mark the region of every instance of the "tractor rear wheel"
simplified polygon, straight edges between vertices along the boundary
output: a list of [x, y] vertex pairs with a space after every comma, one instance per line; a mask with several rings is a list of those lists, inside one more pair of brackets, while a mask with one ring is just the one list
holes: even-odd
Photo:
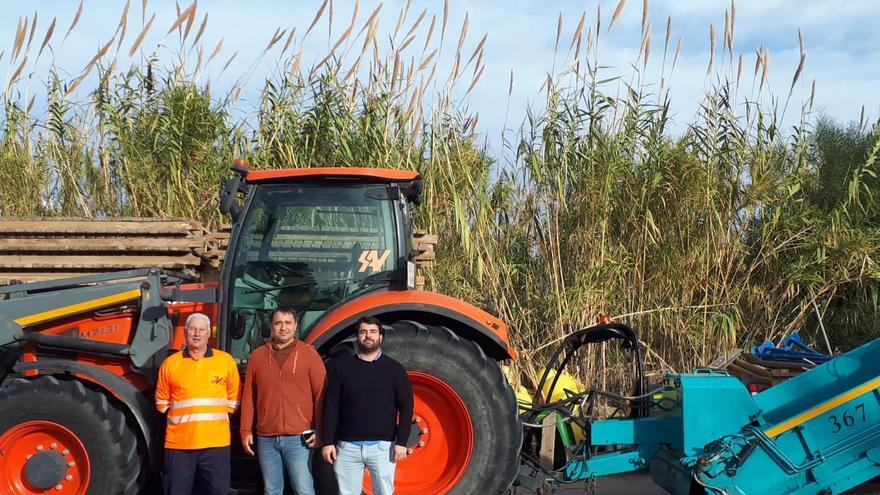
[[6, 380], [0, 390], [0, 492], [16, 495], [28, 495], [51, 492], [66, 495], [109, 495], [138, 493], [143, 478], [137, 438], [128, 425], [124, 413], [118, 409], [101, 393], [87, 388], [77, 380], [60, 380], [52, 376], [43, 376], [32, 380], [15, 378]]
[[387, 330], [382, 350], [398, 361], [407, 369], [413, 386], [415, 403], [412, 431], [409, 443], [413, 453], [398, 465], [396, 475], [396, 492], [403, 494], [504, 494], [515, 476], [518, 468], [518, 454], [522, 439], [522, 427], [517, 412], [515, 396], [497, 362], [491, 359], [473, 342], [461, 338], [444, 326], [428, 326], [412, 321], [397, 321]]

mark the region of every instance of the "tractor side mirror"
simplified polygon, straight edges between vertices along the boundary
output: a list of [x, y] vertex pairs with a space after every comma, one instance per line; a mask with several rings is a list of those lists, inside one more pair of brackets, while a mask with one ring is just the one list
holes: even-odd
[[423, 184], [421, 179], [420, 179], [413, 182], [413, 188], [414, 192], [412, 202], [417, 206], [422, 204], [423, 200]]
[[400, 191], [415, 205], [417, 206], [421, 204], [423, 200], [423, 185], [421, 178], [407, 183], [403, 184]]
[[231, 178], [223, 180], [222, 183], [219, 208], [221, 214], [229, 214], [234, 223], [237, 220], [241, 212], [241, 208], [236, 200], [237, 195], [241, 182], [241, 177], [236, 176]]

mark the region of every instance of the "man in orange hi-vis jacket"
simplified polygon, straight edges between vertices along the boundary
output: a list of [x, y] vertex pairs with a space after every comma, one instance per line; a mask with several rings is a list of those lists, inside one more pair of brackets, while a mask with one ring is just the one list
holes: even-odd
[[185, 325], [186, 344], [183, 350], [168, 357], [160, 367], [156, 393], [156, 408], [167, 415], [165, 450], [165, 495], [191, 495], [195, 479], [211, 495], [228, 495], [230, 488], [230, 438], [229, 415], [237, 410], [240, 379], [236, 363], [230, 354], [210, 347], [211, 327], [210, 319], [202, 313], [193, 313], [187, 319]]

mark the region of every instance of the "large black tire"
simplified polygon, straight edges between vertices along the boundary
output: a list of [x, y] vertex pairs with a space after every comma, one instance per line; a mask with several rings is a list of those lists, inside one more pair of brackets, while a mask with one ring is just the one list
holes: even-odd
[[32, 380], [16, 378], [7, 379], [0, 390], [0, 434], [20, 424], [30, 421], [49, 421], [65, 427], [75, 434], [85, 448], [91, 469], [87, 495], [126, 495], [139, 493], [144, 477], [142, 460], [138, 450], [138, 436], [132, 431], [124, 413], [111, 403], [103, 393], [88, 388], [77, 380], [58, 379], [52, 376], [43, 376]]
[[518, 415], [515, 396], [497, 362], [488, 358], [481, 348], [471, 341], [462, 339], [444, 326], [428, 326], [412, 321], [397, 321], [387, 330], [382, 350], [401, 363], [407, 370], [426, 373], [442, 380], [458, 394], [470, 414], [474, 437], [471, 459], [463, 476], [449, 493], [466, 495], [481, 494], [504, 494], [516, 476], [522, 439], [522, 425]]

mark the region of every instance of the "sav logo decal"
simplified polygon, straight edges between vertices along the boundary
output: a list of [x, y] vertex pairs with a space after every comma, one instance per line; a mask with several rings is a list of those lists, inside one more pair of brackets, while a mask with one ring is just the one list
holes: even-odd
[[219, 376], [215, 376], [211, 379], [211, 383], [214, 384], [226, 383], [228, 378]]
[[358, 260], [361, 264], [358, 271], [360, 273], [366, 272], [368, 268], [375, 272], [381, 271], [383, 266], [390, 255], [390, 250], [385, 250], [380, 257], [378, 250], [363, 250]]

